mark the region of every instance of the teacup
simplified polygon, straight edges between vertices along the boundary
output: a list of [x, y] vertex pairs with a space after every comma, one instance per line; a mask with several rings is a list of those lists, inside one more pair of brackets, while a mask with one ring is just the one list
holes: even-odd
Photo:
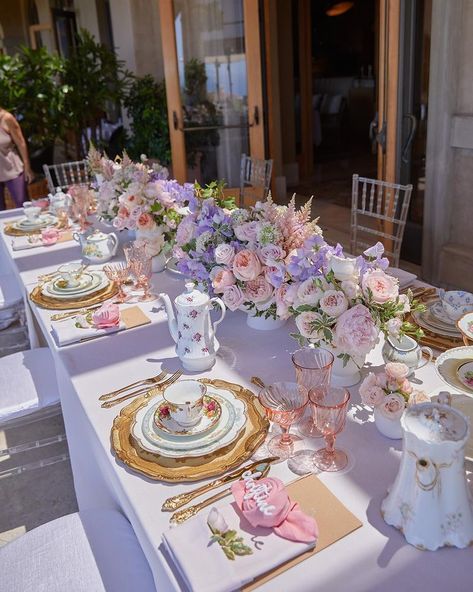
[[37, 206], [30, 205], [29, 207], [24, 207], [24, 214], [27, 219], [29, 222], [33, 222], [37, 221], [41, 212], [41, 208]]
[[47, 228], [42, 230], [41, 235], [42, 243], [46, 246], [55, 244], [57, 242], [60, 235], [59, 231], [55, 228]]
[[80, 278], [82, 275], [83, 265], [76, 263], [72, 263], [63, 265], [58, 268], [61, 278], [67, 287], [71, 287], [72, 288], [77, 287], [80, 283]]
[[207, 391], [207, 387], [196, 380], [189, 379], [176, 382], [165, 389], [163, 397], [168, 404], [171, 418], [184, 427], [191, 427], [195, 425], [200, 421], [203, 410], [203, 398]]
[[[409, 369], [408, 377], [416, 370], [421, 368], [431, 361], [433, 357], [433, 352], [429, 347], [423, 346], [419, 346], [417, 342], [411, 337], [404, 335], [398, 339], [391, 337], [387, 337], [384, 345], [382, 349], [382, 355], [385, 363], [392, 362], [404, 363]], [[428, 357], [424, 359], [422, 353], [426, 353]]]
[[468, 292], [459, 290], [447, 291], [440, 289], [439, 292], [439, 297], [445, 312], [452, 321], [457, 321], [465, 314], [473, 311], [473, 294]]

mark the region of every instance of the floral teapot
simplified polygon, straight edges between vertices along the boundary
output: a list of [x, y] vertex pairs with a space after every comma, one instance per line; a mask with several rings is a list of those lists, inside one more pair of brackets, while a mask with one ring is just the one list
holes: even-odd
[[49, 198], [49, 208], [52, 213], [56, 213], [60, 209], [67, 209], [71, 202], [71, 198], [69, 194], [62, 191], [60, 187], [58, 187], [54, 195], [50, 193], [48, 196]]
[[[168, 295], [163, 293], [159, 295], [164, 303], [168, 317], [169, 329], [172, 337], [176, 343], [176, 352], [186, 370], [199, 372], [209, 369], [214, 363], [219, 344], [215, 336], [215, 326], [223, 320], [226, 311], [225, 306], [220, 298], [212, 298], [196, 289], [191, 281], [185, 284], [186, 291], [175, 298], [174, 302], [176, 314]], [[221, 309], [222, 313], [219, 319], [212, 324], [210, 317], [210, 307], [216, 303]]]
[[102, 263], [111, 259], [116, 253], [118, 245], [118, 239], [115, 233], [106, 234], [99, 230], [95, 230], [90, 234], [74, 232], [73, 239], [80, 243], [82, 251], [82, 255], [92, 263]]

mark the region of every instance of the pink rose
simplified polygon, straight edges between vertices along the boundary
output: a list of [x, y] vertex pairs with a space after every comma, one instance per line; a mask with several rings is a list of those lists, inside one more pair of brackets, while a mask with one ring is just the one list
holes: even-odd
[[41, 231], [41, 236], [42, 244], [46, 246], [52, 245], [56, 243], [58, 241], [60, 234], [57, 228], [46, 228]]
[[142, 213], [137, 220], [137, 223], [138, 229], [143, 230], [150, 230], [154, 229], [156, 225], [151, 215], [147, 213]]
[[410, 382], [407, 378], [404, 378], [404, 379], [400, 385], [400, 386], [399, 390], [406, 394], [411, 394], [413, 390], [413, 388]]
[[345, 280], [341, 282], [341, 289], [349, 299], [353, 300], [357, 298], [360, 294], [360, 287], [355, 281], [351, 280]]
[[212, 281], [212, 285], [216, 293], [223, 293], [225, 288], [235, 284], [235, 278], [231, 271], [223, 269], [220, 269], [216, 274]]
[[273, 288], [263, 277], [259, 277], [254, 280], [251, 280], [245, 284], [244, 291], [246, 301], [247, 300], [255, 303], [268, 301], [271, 297], [273, 293]]
[[119, 306], [116, 304], [106, 302], [97, 310], [93, 313], [92, 318], [93, 323], [96, 328], [101, 329], [109, 328], [119, 326], [120, 322], [120, 313]]
[[387, 377], [397, 381], [401, 381], [406, 378], [409, 373], [409, 368], [403, 363], [394, 362], [390, 362], [385, 365], [385, 370]]
[[319, 301], [319, 305], [322, 311], [331, 317], [335, 318], [339, 317], [342, 313], [346, 311], [348, 307], [348, 301], [345, 295], [342, 291], [332, 290], [327, 290], [323, 295]]
[[322, 318], [320, 314], [314, 311], [306, 311], [308, 312], [303, 312], [296, 316], [295, 322], [300, 334], [307, 338], [321, 339], [324, 337], [319, 335], [317, 330], [313, 327], [314, 322], [322, 322]]
[[296, 306], [303, 304], [316, 305], [319, 301], [322, 295], [323, 295], [323, 291], [317, 287], [313, 279], [309, 278], [300, 284], [297, 290], [297, 302]]
[[122, 205], [122, 206], [119, 207], [118, 212], [118, 217], [124, 219], [124, 218], [128, 218], [130, 216], [130, 212], [128, 208], [127, 207]]
[[295, 294], [294, 285], [282, 284], [275, 292], [276, 309], [277, 315], [280, 319], [285, 319], [290, 318], [291, 314], [289, 310], [289, 306], [293, 305]]
[[255, 242], [257, 237], [260, 226], [260, 223], [256, 221], [252, 221], [250, 222], [246, 222], [242, 224], [238, 225], [234, 227], [234, 233], [238, 240], [248, 242]]
[[368, 405], [373, 407], [377, 407], [382, 404], [385, 397], [384, 391], [378, 386], [373, 386], [364, 390], [364, 394], [362, 396], [360, 391], [361, 400], [363, 404]]
[[381, 373], [377, 374], [377, 384], [383, 389], [387, 389], [388, 387], [388, 379], [385, 373], [386, 372], [379, 372]]
[[430, 402], [430, 398], [428, 396], [424, 391], [418, 390], [413, 390], [409, 397], [408, 406], [418, 404], [425, 402]]
[[388, 275], [383, 271], [379, 269], [376, 269], [368, 272], [362, 277], [362, 290], [365, 297], [369, 298], [370, 294], [373, 301], [378, 304], [395, 301], [399, 294], [399, 289], [398, 280]]
[[232, 311], [236, 310], [243, 304], [244, 300], [244, 295], [241, 289], [236, 285], [231, 285], [224, 288], [223, 295], [223, 300], [226, 306]]
[[405, 407], [405, 401], [403, 397], [399, 394], [395, 393], [391, 393], [385, 397], [384, 401], [378, 408], [381, 414], [387, 418], [392, 420], [399, 419], [402, 415], [404, 411]]
[[260, 249], [259, 254], [261, 261], [266, 265], [272, 265], [285, 257], [285, 251], [281, 247], [277, 245], [270, 244], [265, 246]]
[[228, 244], [219, 244], [215, 250], [215, 260], [217, 264], [228, 265], [229, 267], [232, 263], [235, 256], [235, 251], [234, 247]]
[[252, 250], [245, 249], [236, 254], [233, 263], [233, 272], [237, 279], [244, 281], [248, 281], [256, 279], [261, 272], [262, 269], [261, 264], [256, 254]]
[[376, 344], [378, 337], [378, 331], [369, 311], [364, 305], [358, 304], [342, 313], [338, 319], [335, 327], [334, 336], [334, 344], [341, 352], [346, 353], [352, 356], [358, 356], [367, 354]]

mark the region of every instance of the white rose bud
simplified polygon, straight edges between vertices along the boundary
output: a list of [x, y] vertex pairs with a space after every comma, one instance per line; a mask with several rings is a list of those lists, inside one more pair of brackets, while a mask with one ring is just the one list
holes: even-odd
[[229, 529], [228, 525], [225, 520], [221, 513], [214, 507], [210, 512], [208, 516], [207, 521], [208, 525], [213, 533], [219, 532], [218, 533], [222, 534], [228, 531]]

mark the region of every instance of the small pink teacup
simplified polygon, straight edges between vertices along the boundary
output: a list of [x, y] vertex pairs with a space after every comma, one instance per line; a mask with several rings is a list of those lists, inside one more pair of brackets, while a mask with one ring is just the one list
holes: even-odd
[[55, 244], [57, 242], [60, 235], [59, 231], [55, 228], [47, 228], [41, 231], [42, 244], [46, 246]]

